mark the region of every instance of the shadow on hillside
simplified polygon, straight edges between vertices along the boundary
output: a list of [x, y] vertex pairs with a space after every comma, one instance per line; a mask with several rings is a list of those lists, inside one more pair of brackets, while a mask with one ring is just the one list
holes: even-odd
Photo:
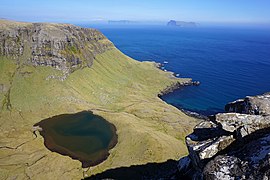
[[171, 179], [172, 175], [176, 172], [177, 168], [177, 161], [173, 160], [168, 160], [168, 161], [161, 163], [150, 163], [143, 165], [136, 165], [128, 167], [122, 167], [114, 169], [111, 169], [99, 174], [86, 178], [86, 179], [90, 180], [105, 179], [115, 179], [119, 180], [126, 179], [130, 180], [145, 179]]

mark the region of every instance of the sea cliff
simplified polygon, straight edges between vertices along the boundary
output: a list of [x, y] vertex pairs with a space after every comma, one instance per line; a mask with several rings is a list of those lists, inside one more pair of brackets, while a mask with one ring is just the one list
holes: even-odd
[[98, 30], [92, 29], [82, 28], [67, 24], [34, 23], [19, 23], [15, 22], [11, 23], [7, 21], [2, 20], [0, 30], [0, 42], [1, 40], [0, 53], [3, 56], [8, 57], [17, 61], [17, 63], [36, 66], [49, 66], [62, 71], [65, 75], [62, 80], [70, 73], [78, 68], [91, 67], [96, 56], [108, 50], [113, 48], [113, 44], [102, 34]]
[[[121, 53], [102, 33], [93, 29], [82, 28], [68, 24], [34, 23], [29, 23], [0, 20], [0, 100], [1, 104], [0, 117], [0, 179], [14, 178], [21, 179], [78, 179], [90, 176], [110, 169], [154, 162], [163, 162], [169, 159], [178, 159], [187, 154], [184, 138], [199, 120], [186, 115], [174, 107], [163, 102], [158, 96], [163, 90], [178, 83], [182, 84], [192, 81], [188, 79], [172, 77], [172, 73], [162, 71], [156, 67], [155, 63], [149, 62], [138, 62]], [[118, 142], [114, 148], [110, 151], [110, 155], [107, 160], [96, 166], [89, 168], [83, 168], [80, 162], [51, 151], [44, 146], [44, 140], [37, 130], [34, 125], [44, 119], [61, 114], [72, 114], [88, 110], [114, 124], [117, 130]]]

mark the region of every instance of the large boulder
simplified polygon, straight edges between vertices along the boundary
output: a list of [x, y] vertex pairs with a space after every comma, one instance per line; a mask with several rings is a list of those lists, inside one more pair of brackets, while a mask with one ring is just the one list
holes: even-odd
[[226, 154], [220, 155], [209, 161], [206, 165], [203, 170], [203, 175], [205, 179], [269, 179], [270, 175], [270, 136], [269, 131], [268, 133], [259, 135], [253, 136], [254, 140], [249, 140], [246, 144], [242, 143], [238, 145], [234, 145]]
[[203, 161], [204, 159], [208, 159], [212, 157], [232, 143], [234, 141], [234, 137], [229, 133], [218, 127], [217, 125], [210, 121], [203, 121], [194, 128], [194, 132], [186, 137], [186, 144], [188, 148], [189, 152], [189, 155], [192, 160], [192, 162], [196, 168], [197, 167], [202, 168], [204, 165]]
[[270, 116], [252, 115], [243, 114], [235, 113], [221, 113], [216, 115], [216, 122], [220, 124], [223, 130], [230, 132], [235, 132], [236, 137], [239, 138], [243, 137], [252, 133], [258, 130], [270, 127]]

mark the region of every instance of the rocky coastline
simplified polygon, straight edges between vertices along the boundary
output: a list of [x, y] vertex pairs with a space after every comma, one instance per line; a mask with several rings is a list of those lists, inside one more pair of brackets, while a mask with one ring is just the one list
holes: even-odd
[[[0, 89], [0, 98], [2, 105], [0, 112], [0, 135], [1, 139], [0, 150], [0, 179], [65, 179], [80, 179], [112, 169], [150, 163], [158, 165], [170, 159], [176, 160], [169, 167], [176, 163], [177, 158], [188, 153], [184, 143], [184, 137], [191, 132], [198, 120], [186, 115], [180, 111], [155, 97], [163, 89], [177, 82], [187, 82], [188, 78], [174, 78], [171, 73], [159, 70], [152, 63], [136, 61], [120, 52], [106, 37], [96, 30], [83, 28], [65, 24], [39, 23], [28, 23], [0, 20], [0, 41], [3, 42], [0, 48], [0, 64], [1, 68]], [[89, 168], [83, 168], [81, 162], [50, 150], [44, 145], [44, 139], [39, 131], [46, 129], [34, 125], [42, 120], [62, 114], [73, 114], [90, 109], [95, 114], [102, 117], [117, 127], [118, 142], [110, 151], [107, 159], [96, 166]]]
[[[199, 81], [194, 81], [191, 79], [187, 79], [186, 81], [182, 82], [176, 82], [168, 86], [159, 93], [158, 96], [160, 97], [164, 95], [172, 92], [177, 89], [181, 88], [185, 86], [198, 86], [202, 83]], [[164, 64], [160, 63], [158, 63], [154, 62], [157, 68], [158, 68], [166, 72], [168, 71], [165, 68]], [[169, 72], [169, 71], [167, 72], [171, 73], [171, 77], [174, 78], [179, 78], [180, 75], [174, 72]], [[164, 62], [168, 63], [167, 61]]]
[[179, 160], [178, 166], [178, 170], [172, 177], [176, 179], [270, 179], [270, 97], [270, 93], [264, 93], [266, 94], [251, 97], [251, 96], [230, 103], [225, 106], [226, 113], [219, 113], [200, 123], [195, 127], [193, 133], [186, 137], [186, 143], [189, 153], [189, 155]]
[[205, 115], [195, 112], [183, 109], [180, 109], [182, 112], [191, 117], [193, 117], [199, 119], [208, 120], [209, 118]]
[[[186, 86], [198, 86], [202, 83], [199, 81], [194, 81], [191, 79], [187, 79], [187, 81], [183, 82], [177, 82], [172, 84], [161, 91], [160, 92], [158, 95], [159, 98], [162, 98], [162, 96], [167, 94], [173, 92], [173, 91]], [[208, 117], [204, 115], [198, 113], [183, 109], [178, 109], [181, 111], [185, 114], [191, 117], [192, 117], [200, 119], [208, 119]], [[155, 62], [157, 68], [161, 69], [161, 70], [165, 71], [164, 66], [164, 64], [158, 63]], [[178, 74], [174, 72], [170, 72], [173, 79], [174, 78], [179, 78], [179, 74]]]
[[157, 95], [160, 97], [164, 95], [172, 92], [177, 89], [181, 88], [185, 86], [197, 86], [201, 83], [198, 81], [192, 81], [191, 79], [189, 80], [188, 80], [184, 82], [176, 82], [172, 84], [169, 86], [168, 86]]

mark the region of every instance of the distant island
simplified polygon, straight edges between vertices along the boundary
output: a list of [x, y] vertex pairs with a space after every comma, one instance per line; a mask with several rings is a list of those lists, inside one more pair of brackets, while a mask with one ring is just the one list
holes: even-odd
[[170, 20], [167, 24], [167, 26], [171, 26], [184, 27], [197, 27], [197, 24], [194, 22], [190, 22], [180, 21]]

